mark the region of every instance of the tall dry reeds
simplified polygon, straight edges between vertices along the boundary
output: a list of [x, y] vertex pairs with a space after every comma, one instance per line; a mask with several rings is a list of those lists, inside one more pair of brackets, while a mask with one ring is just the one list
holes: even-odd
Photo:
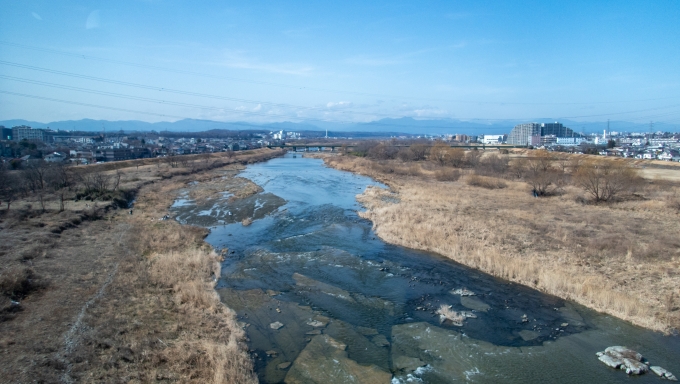
[[[616, 316], [651, 329], [663, 331], [680, 327], [680, 311], [676, 308], [666, 312], [664, 299], [680, 285], [680, 275], [668, 272], [680, 268], [675, 236], [680, 230], [676, 212], [667, 209], [667, 192], [658, 193], [659, 200], [629, 200], [611, 205], [586, 205], [576, 202], [581, 190], [566, 186], [562, 195], [539, 199], [533, 198], [526, 184], [520, 181], [503, 181], [508, 187], [501, 189], [481, 189], [461, 183], [418, 182], [414, 180], [383, 174], [366, 159], [327, 158], [327, 164], [337, 168], [368, 175], [388, 183], [390, 191], [371, 186], [357, 199], [367, 208], [360, 216], [372, 221], [377, 234], [387, 242], [413, 248], [436, 252], [463, 264], [511, 281], [517, 282]], [[398, 193], [398, 202], [384, 197]]]
[[492, 177], [481, 176], [474, 174], [467, 177], [466, 182], [468, 185], [490, 189], [499, 189], [506, 188], [507, 184], [501, 179], [496, 178]]
[[190, 181], [207, 181], [233, 174], [242, 167], [241, 163], [264, 159], [262, 152], [255, 152], [251, 157], [245, 152], [233, 157], [229, 172], [217, 170], [213, 172], [201, 171], [185, 175], [173, 171], [172, 177], [145, 184], [139, 189], [133, 215], [115, 216], [115, 220], [125, 222], [129, 228], [118, 240], [129, 249], [130, 253], [120, 265], [105, 300], [98, 304], [91, 317], [87, 317], [89, 343], [73, 353], [86, 357], [90, 364], [77, 366], [71, 373], [76, 380], [89, 377], [102, 382], [116, 382], [122, 379], [141, 382], [162, 381], [221, 384], [232, 383], [256, 383], [257, 379], [245, 343], [245, 334], [234, 313], [222, 303], [214, 288], [220, 273], [220, 258], [203, 240], [208, 231], [203, 228], [181, 225], [173, 220], [162, 220], [180, 189], [186, 188]]

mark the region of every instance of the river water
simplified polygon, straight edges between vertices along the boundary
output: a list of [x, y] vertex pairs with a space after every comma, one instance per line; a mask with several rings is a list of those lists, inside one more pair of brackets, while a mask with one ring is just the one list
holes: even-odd
[[[239, 321], [244, 324], [259, 380], [264, 383], [403, 382], [446, 383], [458, 381], [528, 383], [581, 383], [656, 382], [661, 380], [651, 373], [633, 379], [598, 362], [595, 353], [613, 345], [625, 345], [643, 354], [648, 361], [680, 374], [680, 338], [651, 332], [569, 302], [487, 275], [434, 254], [386, 244], [374, 235], [370, 222], [359, 218], [356, 212], [362, 209], [354, 197], [370, 185], [380, 185], [369, 178], [324, 167], [322, 160], [290, 155], [249, 166], [240, 174], [264, 188], [263, 196], [279, 196], [274, 199], [253, 199], [255, 214], [259, 208], [271, 213], [247, 226], [225, 223], [214, 227], [206, 240], [216, 248], [230, 248], [217, 289], [223, 301], [237, 312]], [[442, 305], [469, 315], [461, 326], [440, 318], [435, 312]], [[470, 296], [460, 295], [460, 288], [475, 293]]]

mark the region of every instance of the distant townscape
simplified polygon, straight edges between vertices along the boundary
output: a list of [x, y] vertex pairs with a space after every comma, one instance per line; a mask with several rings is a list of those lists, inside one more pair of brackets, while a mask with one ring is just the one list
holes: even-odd
[[[74, 131], [43, 129], [22, 125], [9, 128], [0, 125], [2, 131], [0, 157], [4, 163], [10, 162], [15, 167], [23, 161], [41, 159], [47, 162], [86, 164], [145, 158], [244, 150], [271, 146], [292, 145], [312, 142], [320, 144], [317, 148], [322, 149], [332, 141], [336, 147], [356, 143], [357, 139], [350, 136], [338, 137], [329, 137], [327, 132], [307, 132], [252, 130], [239, 131], [215, 130], [200, 132], [126, 132], [122, 130], [105, 132]], [[550, 123], [524, 123], [516, 125], [508, 134], [483, 134], [479, 135], [451, 134], [429, 135], [376, 133], [367, 137], [397, 141], [403, 146], [414, 142], [441, 141], [453, 146], [461, 145], [500, 146], [538, 148], [556, 151], [653, 160], [680, 161], [680, 134], [667, 132], [620, 132], [603, 130], [602, 134], [592, 133], [578, 133], [558, 122]]]

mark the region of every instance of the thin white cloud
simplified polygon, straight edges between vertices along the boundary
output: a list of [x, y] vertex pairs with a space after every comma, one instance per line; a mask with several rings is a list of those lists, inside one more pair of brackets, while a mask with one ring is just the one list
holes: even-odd
[[449, 116], [449, 112], [445, 110], [437, 108], [422, 108], [420, 109], [416, 109], [412, 111], [413, 115], [417, 116], [418, 117], [444, 117]]
[[34, 12], [32, 12], [32, 16], [36, 19], [41, 21], [43, 20], [41, 16], [38, 14]]
[[314, 71], [314, 67], [307, 65], [292, 63], [268, 63], [249, 57], [244, 52], [231, 50], [224, 53], [224, 59], [216, 64], [233, 68], [254, 70], [266, 72], [294, 75], [307, 75]]
[[330, 109], [335, 109], [351, 107], [353, 106], [353, 103], [349, 101], [341, 101], [337, 102], [328, 102], [325, 106]]
[[412, 61], [417, 57], [425, 54], [443, 49], [442, 47], [430, 47], [391, 56], [371, 56], [361, 55], [348, 58], [343, 61], [348, 64], [370, 66], [385, 66], [403, 64]]
[[100, 11], [98, 10], [94, 10], [88, 15], [85, 26], [86, 29], [90, 29], [99, 28], [100, 26]]

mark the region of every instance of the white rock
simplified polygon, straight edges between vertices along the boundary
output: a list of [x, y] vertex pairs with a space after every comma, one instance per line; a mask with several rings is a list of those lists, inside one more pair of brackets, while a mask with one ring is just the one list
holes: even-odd
[[620, 367], [623, 363], [621, 360], [612, 357], [606, 354], [602, 354], [598, 359], [605, 364], [610, 367], [615, 369]]
[[281, 323], [277, 321], [275, 322], [270, 324], [270, 328], [277, 330], [283, 327], [284, 325]]
[[650, 370], [662, 378], [664, 378], [673, 381], [678, 381], [677, 379], [672, 373], [665, 369], [659, 366], [652, 366], [651, 365]]
[[641, 354], [628, 348], [620, 346], [613, 346], [605, 349], [605, 351], [597, 353], [599, 360], [605, 364], [613, 368], [620, 368], [630, 375], [639, 375], [648, 371], [649, 369], [648, 365], [642, 362], [643, 358]]
[[460, 289], [456, 289], [449, 292], [454, 295], [467, 296], [474, 296], [475, 294], [475, 293], [465, 288], [458, 288]]
[[326, 325], [324, 323], [317, 320], [313, 320], [308, 322], [307, 321], [307, 325], [309, 325], [313, 327], [322, 327]]

